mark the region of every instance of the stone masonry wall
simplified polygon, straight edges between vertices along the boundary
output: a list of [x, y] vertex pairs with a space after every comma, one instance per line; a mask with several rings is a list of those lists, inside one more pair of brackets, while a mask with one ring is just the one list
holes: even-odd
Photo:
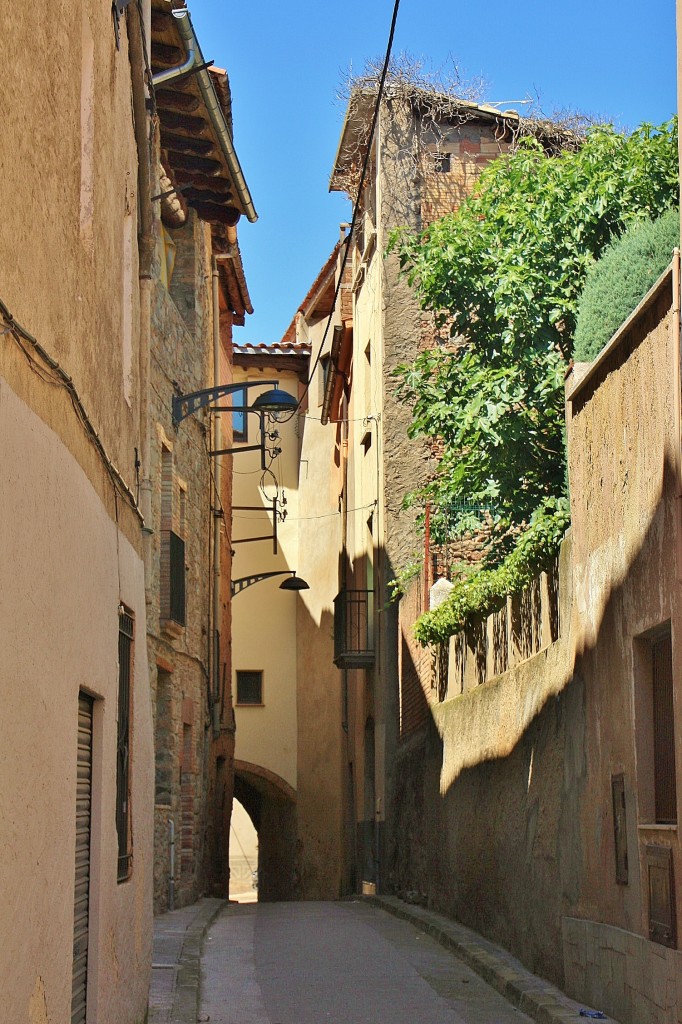
[[[208, 751], [207, 747], [210, 579], [210, 482], [208, 416], [203, 410], [183, 420], [176, 430], [171, 423], [171, 401], [177, 387], [184, 394], [210, 385], [212, 361], [209, 256], [210, 237], [208, 227], [191, 214], [188, 224], [171, 232], [176, 246], [175, 269], [168, 292], [160, 283], [155, 289], [152, 312], [151, 405], [156, 428], [151, 446], [153, 574], [148, 611], [150, 663], [156, 720], [155, 895], [156, 912], [168, 907], [170, 857], [169, 820], [175, 825], [175, 906], [181, 906], [196, 899], [206, 890], [206, 838], [208, 826]], [[185, 543], [185, 625], [169, 619], [167, 530], [171, 528]]]

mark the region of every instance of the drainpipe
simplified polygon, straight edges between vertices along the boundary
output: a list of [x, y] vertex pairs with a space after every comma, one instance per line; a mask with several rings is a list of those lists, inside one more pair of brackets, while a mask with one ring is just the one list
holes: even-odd
[[[216, 508], [213, 515], [214, 532], [213, 539], [213, 634], [212, 708], [214, 736], [220, 732], [220, 710], [219, 699], [220, 687], [218, 645], [218, 631], [221, 591], [221, 545], [219, 508]], [[218, 256], [212, 258], [212, 304], [213, 326], [213, 384], [217, 387], [221, 384], [220, 377], [220, 321]], [[222, 495], [222, 456], [214, 456], [214, 502], [219, 503]], [[221, 449], [221, 416], [215, 411], [213, 422], [213, 448], [216, 452]]]
[[168, 908], [170, 912], [174, 909], [175, 883], [175, 829], [173, 819], [168, 818], [169, 836], [169, 867], [168, 890]]
[[188, 45], [188, 55], [186, 60], [181, 64], [157, 73], [152, 76], [152, 83], [155, 88], [184, 74], [192, 69], [196, 60], [196, 50], [192, 45]]
[[142, 30], [138, 5], [132, 2], [127, 9], [134, 129], [138, 162], [138, 199], [137, 203], [140, 312], [139, 353], [138, 371], [139, 381], [139, 440], [140, 483], [139, 508], [144, 520], [143, 534], [146, 596], [149, 601], [150, 592], [152, 515], [150, 466], [149, 405], [152, 270], [155, 241], [151, 195], [151, 160], [144, 78], [145, 65]]

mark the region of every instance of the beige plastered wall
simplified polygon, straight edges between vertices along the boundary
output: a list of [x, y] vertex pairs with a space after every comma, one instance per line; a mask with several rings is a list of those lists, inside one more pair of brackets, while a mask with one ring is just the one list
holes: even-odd
[[[97, 1024], [136, 1024], [144, 1018], [151, 956], [151, 905], [153, 758], [145, 634], [144, 580], [139, 519], [121, 493], [115, 499], [111, 478], [64, 390], [32, 370], [11, 334], [0, 337], [0, 405], [3, 496], [0, 508], [0, 547], [5, 568], [2, 602], [0, 802], [10, 837], [0, 851], [0, 889], [7, 923], [0, 982], [5, 1010], [13, 1020], [62, 1021], [70, 1017], [74, 870], [77, 700], [81, 688], [95, 696], [95, 757], [90, 937], [89, 1018]], [[136, 246], [137, 160], [133, 134], [128, 46], [123, 19], [120, 51], [116, 49], [110, 6], [87, 0], [48, 10], [37, 5], [12, 5], [3, 13], [0, 169], [6, 199], [0, 241], [0, 299], [73, 380], [103, 445], [130, 490], [135, 493], [135, 450], [139, 448], [139, 299]], [[133, 875], [124, 885], [116, 882], [115, 797], [118, 607], [122, 600], [135, 614], [132, 763]]]
[[[300, 595], [297, 620], [298, 677], [297, 694], [298, 716], [298, 832], [300, 843], [299, 863], [301, 892], [305, 898], [332, 899], [350, 891], [354, 822], [349, 819], [351, 805], [348, 732], [344, 730], [343, 684], [342, 673], [333, 663], [334, 598], [339, 590], [339, 567], [342, 545], [341, 498], [343, 487], [344, 429], [342, 424], [321, 425], [322, 399], [322, 367], [317, 364], [308, 395], [301, 450], [299, 489], [299, 572], [311, 586]], [[310, 324], [299, 322], [299, 340], [311, 343], [312, 360], [321, 348], [327, 317]], [[328, 355], [332, 333], [329, 329], [321, 354]]]
[[[0, 888], [5, 924], [0, 980], [5, 1010], [14, 1019], [36, 1024], [70, 1018], [74, 889], [77, 726], [79, 689], [94, 697], [94, 729], [88, 1018], [100, 1024], [138, 1024], [145, 1011], [151, 954], [151, 877], [153, 776], [145, 624], [144, 570], [140, 554], [112, 519], [89, 479], [57, 436], [0, 377], [0, 431], [4, 439], [0, 463], [4, 484], [0, 520], [0, 558], [9, 571], [0, 599], [3, 642], [0, 657], [0, 816], [5, 824], [5, 840], [0, 850]], [[132, 690], [131, 806], [134, 868], [128, 882], [117, 884], [117, 841], [115, 817], [118, 672], [118, 608], [121, 601], [133, 611], [136, 627]]]
[[[281, 591], [278, 585], [286, 579], [283, 575], [270, 580], [260, 581], [234, 597], [232, 605], [232, 654], [236, 728], [235, 759], [267, 769], [295, 790], [297, 786], [296, 633], [297, 593]], [[285, 423], [269, 425], [268, 429], [280, 431], [280, 440], [267, 444], [283, 449], [272, 468], [287, 497], [287, 520], [278, 527], [279, 551], [275, 556], [271, 539], [234, 545], [233, 579], [264, 572], [283, 570], [298, 571], [298, 416]], [[272, 535], [272, 514], [259, 487], [261, 477], [260, 452], [247, 452], [233, 456], [233, 504], [255, 506], [264, 511], [233, 511], [232, 539]], [[241, 706], [237, 705], [236, 674], [237, 670], [257, 670], [263, 672], [263, 706]], [[295, 375], [235, 367], [233, 380], [279, 380], [281, 389], [298, 394], [298, 381]], [[258, 443], [258, 416], [249, 415], [248, 444]], [[270, 500], [275, 493], [274, 481], [266, 475], [265, 492]], [[252, 404], [260, 389], [252, 388], [247, 393], [247, 403]]]
[[[4, 13], [0, 50], [5, 82], [0, 99], [0, 166], [6, 199], [0, 243], [0, 296], [16, 318], [71, 375], [111, 457], [127, 481], [134, 481], [135, 443], [138, 421], [137, 362], [139, 322], [136, 245], [137, 162], [131, 114], [130, 68], [124, 19], [120, 51], [115, 46], [110, 6], [85, 0], [48, 12], [39, 6], [13, 5]], [[67, 424], [53, 424], [59, 433]]]
[[[348, 507], [346, 548], [350, 578], [347, 587], [374, 590], [375, 606], [370, 625], [374, 647], [375, 660], [372, 668], [348, 670], [348, 725], [353, 756], [353, 799], [358, 862], [356, 888], [364, 881], [375, 882], [376, 851], [373, 846], [376, 817], [383, 821], [385, 814], [384, 772], [383, 768], [385, 725], [381, 692], [376, 685], [382, 666], [385, 638], [384, 623], [385, 611], [381, 596], [381, 575], [384, 563], [386, 508], [383, 498], [387, 456], [391, 462], [394, 453], [386, 453], [384, 446], [384, 403], [383, 384], [384, 358], [382, 306], [384, 236], [380, 219], [376, 226], [376, 242], [362, 253], [353, 248], [353, 357], [348, 432]], [[377, 193], [379, 185], [374, 175], [367, 187]], [[376, 208], [378, 200], [366, 194], [369, 208]], [[369, 239], [371, 219], [367, 217], [365, 223], [365, 239]], [[374, 746], [371, 742], [369, 722], [373, 726]]]

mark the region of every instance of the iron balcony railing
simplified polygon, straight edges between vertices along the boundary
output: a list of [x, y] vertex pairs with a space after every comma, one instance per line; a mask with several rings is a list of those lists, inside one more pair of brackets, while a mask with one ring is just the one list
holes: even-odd
[[359, 668], [372, 665], [374, 661], [374, 592], [369, 590], [342, 590], [334, 600], [334, 663], [341, 668]]

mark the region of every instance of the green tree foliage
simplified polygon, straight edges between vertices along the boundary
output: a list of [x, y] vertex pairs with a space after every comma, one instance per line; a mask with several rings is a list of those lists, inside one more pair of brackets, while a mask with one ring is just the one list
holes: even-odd
[[[626, 136], [605, 125], [590, 130], [580, 148], [549, 157], [535, 139], [525, 139], [514, 152], [492, 162], [482, 173], [476, 191], [456, 212], [431, 225], [421, 234], [398, 232], [391, 241], [424, 308], [434, 311], [439, 326], [450, 328], [452, 344], [420, 354], [412, 365], [399, 367], [400, 392], [413, 406], [412, 434], [443, 439], [444, 450], [439, 472], [424, 490], [436, 510], [431, 522], [437, 539], [453, 502], [490, 508], [494, 535], [499, 538], [526, 522], [543, 499], [564, 493], [563, 382], [572, 347], [578, 301], [588, 270], [611, 240], [633, 222], [655, 216], [678, 201], [677, 125], [674, 120], [659, 127], [643, 126]], [[471, 515], [454, 515], [455, 528], [471, 527]]]
[[492, 162], [482, 173], [476, 190], [455, 213], [429, 226], [423, 233], [397, 232], [391, 242], [424, 308], [433, 311], [439, 328], [449, 328], [451, 341], [398, 368], [399, 392], [413, 407], [411, 434], [442, 440], [443, 453], [438, 473], [417, 496], [432, 501], [432, 530], [436, 541], [473, 527], [471, 508], [482, 507], [494, 541], [484, 569], [460, 582], [443, 606], [421, 618], [415, 631], [423, 643], [441, 640], [460, 629], [468, 616], [489, 614], [504, 593], [520, 589], [556, 548], [569, 521], [565, 496], [564, 377], [572, 353], [578, 303], [588, 272], [607, 246], [632, 224], [656, 217], [678, 201], [677, 123], [675, 119], [658, 127], [644, 125], [628, 136], [602, 125], [589, 130], [582, 145], [554, 156], [546, 154], [537, 140], [528, 137], [515, 151]]
[[618, 239], [608, 246], [599, 260], [588, 272], [583, 292], [579, 299], [574, 344], [574, 358], [578, 361], [592, 361], [641, 301], [670, 262], [673, 249], [680, 244], [680, 218], [678, 209], [671, 209], [657, 219], [634, 224]]

